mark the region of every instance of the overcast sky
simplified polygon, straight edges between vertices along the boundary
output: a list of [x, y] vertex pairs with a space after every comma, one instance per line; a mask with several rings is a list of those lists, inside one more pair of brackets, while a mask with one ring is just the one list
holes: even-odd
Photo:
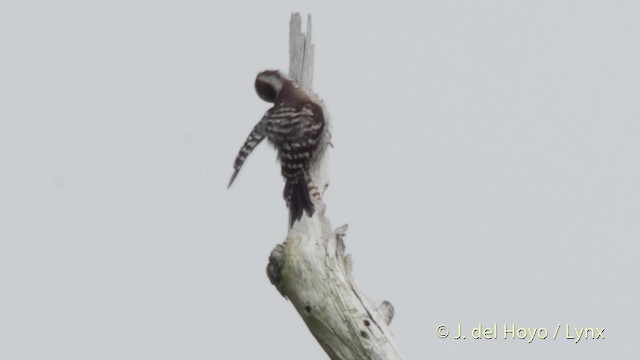
[[[236, 152], [268, 106], [255, 95], [252, 81], [259, 70], [288, 66], [288, 24], [291, 11], [313, 14], [316, 55], [315, 91], [325, 100], [334, 120], [331, 183], [326, 199], [333, 225], [350, 224], [346, 241], [359, 287], [376, 301], [390, 300], [397, 311], [390, 328], [405, 359], [519, 358], [628, 359], [638, 356], [640, 221], [640, 2], [632, 1], [437, 1], [333, 4], [263, 1], [3, 1], [0, 11], [0, 359], [327, 359], [295, 311], [269, 283], [264, 271], [270, 250], [285, 238], [287, 217], [275, 151], [263, 143], [249, 158], [231, 190], [226, 189]], [[503, 339], [503, 325], [547, 329], [548, 339]], [[564, 326], [604, 328], [605, 340], [564, 340]], [[472, 327], [498, 326], [498, 340], [471, 340]], [[435, 336], [437, 326], [448, 325], [452, 333], [446, 340]], [[469, 339], [453, 340], [458, 323]], [[551, 337], [559, 323], [563, 328], [555, 341]]]

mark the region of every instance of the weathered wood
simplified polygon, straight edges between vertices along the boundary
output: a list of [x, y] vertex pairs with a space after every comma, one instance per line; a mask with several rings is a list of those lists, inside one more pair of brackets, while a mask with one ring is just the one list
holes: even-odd
[[[344, 237], [348, 225], [344, 225], [333, 231], [327, 215], [324, 200], [315, 204], [317, 210], [312, 217], [305, 216], [290, 229], [284, 244], [276, 246], [270, 255], [267, 271], [270, 279], [282, 295], [289, 299], [316, 339], [332, 360], [402, 359], [387, 326], [393, 317], [393, 308], [390, 303], [385, 301], [377, 307], [358, 289], [353, 279], [351, 257], [345, 254]], [[311, 41], [311, 19], [309, 15], [306, 36], [301, 30], [301, 17], [295, 12], [290, 19], [290, 63], [289, 76], [312, 95], [314, 45]], [[330, 126], [326, 126], [324, 149], [317, 154], [316, 165], [310, 171], [315, 184], [323, 194], [328, 184], [328, 159], [330, 135]], [[324, 107], [326, 122], [330, 121], [328, 113]]]

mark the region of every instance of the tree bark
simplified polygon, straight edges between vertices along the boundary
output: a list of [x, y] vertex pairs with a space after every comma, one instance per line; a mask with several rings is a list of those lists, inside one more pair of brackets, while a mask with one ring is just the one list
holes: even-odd
[[[392, 305], [386, 301], [377, 307], [358, 289], [353, 279], [351, 256], [345, 254], [344, 238], [347, 224], [333, 230], [327, 216], [325, 202], [321, 200], [316, 203], [316, 210], [312, 217], [304, 216], [290, 228], [284, 243], [276, 246], [270, 255], [267, 274], [280, 293], [289, 299], [325, 352], [334, 360], [379, 359], [392, 360], [401, 358], [388, 327], [394, 312]], [[314, 49], [311, 39], [311, 19], [309, 15], [306, 35], [301, 30], [301, 16], [295, 12], [291, 17], [290, 28], [290, 60], [289, 77], [296, 81], [302, 89], [313, 95], [322, 103], [312, 90]], [[323, 103], [326, 125], [325, 141], [310, 172], [314, 183], [323, 195], [328, 183], [328, 159], [330, 135], [329, 116]]]

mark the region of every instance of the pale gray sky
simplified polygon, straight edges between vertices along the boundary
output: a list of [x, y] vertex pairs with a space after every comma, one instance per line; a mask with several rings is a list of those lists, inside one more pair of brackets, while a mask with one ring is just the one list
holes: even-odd
[[[284, 239], [287, 215], [281, 196], [282, 184], [273, 149], [263, 144], [253, 153], [230, 191], [226, 189], [235, 153], [268, 106], [254, 94], [253, 80], [259, 69], [288, 67], [288, 20], [292, 10], [313, 14], [316, 49], [315, 90], [325, 99], [333, 118], [332, 183], [326, 197], [334, 227], [348, 222], [347, 251], [353, 255], [355, 276], [360, 287], [374, 300], [391, 300], [397, 312], [391, 328], [406, 359], [521, 358], [637, 358], [635, 338], [640, 320], [638, 282], [640, 271], [640, 3], [632, 1], [437, 1], [335, 4], [310, 2], [134, 1], [2, 1], [0, 11], [0, 359], [327, 359], [294, 310], [270, 285], [264, 271], [270, 250]], [[437, 338], [436, 326], [462, 327], [469, 333], [477, 324], [548, 329], [547, 340], [458, 340]], [[605, 340], [551, 340], [556, 325], [605, 328]]]

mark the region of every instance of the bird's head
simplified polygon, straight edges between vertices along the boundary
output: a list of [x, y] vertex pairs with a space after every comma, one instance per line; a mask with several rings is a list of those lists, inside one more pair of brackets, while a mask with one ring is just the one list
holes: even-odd
[[277, 96], [280, 91], [283, 87], [286, 82], [291, 81], [283, 75], [277, 70], [266, 70], [259, 73], [256, 78], [255, 83], [255, 88], [257, 93], [260, 98], [267, 102], [274, 103]]

